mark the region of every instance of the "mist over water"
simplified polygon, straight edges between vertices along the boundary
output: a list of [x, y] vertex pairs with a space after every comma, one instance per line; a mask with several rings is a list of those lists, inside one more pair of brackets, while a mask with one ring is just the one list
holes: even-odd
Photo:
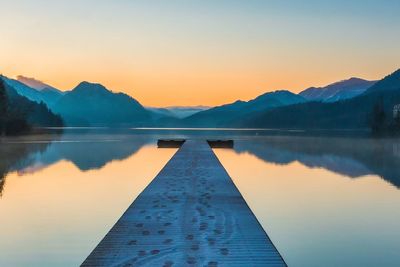
[[355, 138], [341, 135], [312, 137], [297, 133], [261, 130], [243, 131], [228, 129], [223, 130], [173, 129], [164, 130], [144, 129], [122, 129], [118, 130], [81, 128], [66, 130], [64, 134], [1, 138], [0, 153], [0, 211], [2, 219], [2, 232], [0, 242], [0, 266], [75, 266], [80, 264], [138, 195], [173, 155], [176, 149], [156, 149], [157, 138], [186, 138], [233, 139], [235, 143], [234, 149], [213, 149], [289, 266], [400, 266], [400, 260], [397, 253], [400, 246], [398, 224], [400, 216], [400, 139], [373, 139], [366, 136]]
[[400, 200], [400, 156], [399, 152], [400, 140], [392, 139], [381, 140], [369, 139], [314, 137], [293, 137], [276, 136], [254, 139], [236, 141], [234, 150], [215, 150], [218, 157], [228, 172], [289, 266], [399, 266], [398, 249], [400, 245], [400, 232], [398, 228]]

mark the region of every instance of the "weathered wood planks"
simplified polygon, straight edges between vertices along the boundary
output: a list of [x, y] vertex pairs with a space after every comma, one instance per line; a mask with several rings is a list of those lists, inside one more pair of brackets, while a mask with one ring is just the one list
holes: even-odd
[[286, 266], [284, 261], [247, 205], [240, 193], [206, 141], [194, 141], [190, 140], [185, 142], [179, 150], [143, 192], [138, 197], [83, 263], [81, 266], [209, 266]]

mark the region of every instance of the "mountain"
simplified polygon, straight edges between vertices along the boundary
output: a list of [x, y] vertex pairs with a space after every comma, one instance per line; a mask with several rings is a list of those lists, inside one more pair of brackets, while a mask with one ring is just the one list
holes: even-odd
[[16, 80], [40, 92], [41, 93], [42, 101], [43, 101], [50, 107], [57, 101], [59, 100], [64, 93], [58, 89], [43, 82], [34, 78], [24, 77], [26, 76], [19, 75]]
[[370, 88], [362, 94], [353, 98], [341, 101], [329, 103], [319, 102], [314, 102], [303, 103], [285, 107], [279, 107], [273, 110], [258, 113], [244, 119], [236, 123], [242, 127], [281, 128], [300, 128], [305, 129], [309, 128], [316, 129], [352, 129], [369, 128], [373, 122], [375, 110], [377, 106], [381, 106], [385, 115], [381, 119], [384, 124], [389, 125], [394, 123], [393, 116], [393, 107], [400, 102], [400, 69], [390, 75], [377, 82]]
[[303, 97], [284, 90], [271, 92], [259, 96], [256, 98], [247, 102], [239, 100], [233, 103], [216, 107], [203, 111], [197, 113], [184, 119], [183, 120], [184, 125], [195, 127], [220, 127], [231, 126], [232, 122], [254, 113], [261, 112], [284, 106], [307, 102]]
[[55, 103], [64, 95], [64, 92], [59, 91], [56, 89], [49, 88], [45, 88], [40, 91], [43, 100], [51, 109]]
[[128, 95], [121, 93], [114, 93], [100, 84], [86, 82], [82, 82], [71, 91], [62, 96], [53, 106], [52, 109], [63, 117], [67, 125], [78, 126], [128, 126], [128, 127], [148, 125], [152, 119], [152, 115], [150, 111], [146, 110], [140, 103]]
[[43, 96], [40, 92], [40, 91], [34, 89], [28, 86], [21, 82], [17, 81], [18, 80], [7, 78], [9, 77], [2, 76], [2, 78], [5, 82], [8, 85], [14, 89], [18, 94], [27, 98], [32, 101], [39, 103], [41, 102], [45, 102]]
[[369, 88], [374, 85], [376, 81], [370, 81], [357, 78], [354, 77], [347, 80], [340, 81], [326, 86], [317, 88], [315, 87], [311, 87], [298, 94], [311, 101], [334, 102], [338, 101], [352, 98], [361, 94], [365, 92]]
[[210, 107], [204, 106], [196, 106], [192, 107], [190, 106], [186, 107], [178, 106], [172, 106], [174, 107], [157, 108], [151, 107], [147, 107], [147, 109], [153, 112], [162, 116], [166, 116], [181, 119], [188, 117], [197, 113], [205, 110], [210, 109]]
[[32, 127], [58, 127], [63, 126], [63, 122], [61, 118], [53, 113], [43, 102], [38, 103], [20, 95], [14, 87], [7, 83], [7, 78], [3, 76], [0, 76], [0, 88], [2, 99], [0, 105], [2, 108], [0, 113], [1, 117], [0, 121], [1, 127], [6, 133], [13, 134], [25, 131]]
[[38, 103], [43, 102], [50, 108], [64, 93], [57, 89], [53, 87], [43, 84], [39, 87], [37, 79], [35, 84], [36, 88], [30, 86], [33, 82], [27, 79], [34, 79], [32, 78], [27, 78], [22, 76], [18, 76], [18, 80], [8, 78], [3, 76], [4, 81], [13, 88], [14, 88], [17, 93], [29, 99], [30, 100]]
[[16, 80], [36, 90], [41, 91], [45, 89], [56, 91], [61, 93], [61, 91], [41, 81], [34, 78], [32, 78], [26, 77], [22, 75], [18, 75]]
[[114, 93], [99, 84], [95, 84], [83, 82], [71, 91], [63, 92], [34, 78], [30, 78], [19, 75], [17, 80], [3, 77], [7, 84], [14, 88], [18, 94], [38, 103], [44, 103], [54, 112], [61, 115], [68, 126], [87, 126], [91, 125], [114, 126], [147, 126], [159, 122], [175, 123], [176, 114], [173, 112], [161, 112], [161, 110], [147, 110], [137, 101], [128, 95], [120, 93]]
[[398, 70], [391, 74], [387, 76], [383, 79], [377, 82], [371, 87], [367, 90], [367, 93], [379, 92], [400, 90], [400, 69], [398, 69]]

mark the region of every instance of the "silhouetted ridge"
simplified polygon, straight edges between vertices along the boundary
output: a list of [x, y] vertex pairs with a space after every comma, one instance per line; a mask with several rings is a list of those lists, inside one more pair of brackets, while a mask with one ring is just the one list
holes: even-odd
[[285, 107], [281, 107], [249, 116], [242, 120], [237, 122], [237, 126], [246, 127], [279, 128], [298, 128], [305, 129], [309, 128], [318, 129], [358, 129], [362, 128], [366, 129], [370, 127], [373, 116], [374, 107], [378, 104], [382, 105], [384, 115], [382, 125], [389, 125], [393, 124], [393, 107], [400, 102], [400, 72], [399, 70], [377, 82], [369, 89], [365, 93], [353, 98], [331, 103], [315, 102], [302, 103]]
[[84, 81], [80, 83], [69, 93], [82, 94], [112, 94], [112, 92], [110, 91], [102, 85], [98, 83], [93, 83], [85, 81]]
[[352, 77], [352, 78], [345, 80], [333, 83], [324, 87], [311, 87], [299, 93], [302, 96], [309, 100], [313, 101], [330, 102], [334, 102], [352, 98], [357, 96], [365, 92], [369, 88], [375, 84], [375, 81], [368, 81], [363, 79]]
[[183, 120], [186, 125], [197, 127], [228, 127], [234, 125], [235, 122], [242, 119], [250, 114], [270, 110], [278, 107], [300, 103], [307, 101], [303, 97], [284, 90], [279, 90], [281, 91], [269, 92], [259, 96], [252, 100], [246, 102], [244, 101], [238, 100], [230, 104], [220, 106], [199, 112]]
[[148, 125], [151, 121], [151, 113], [147, 110], [137, 101], [131, 97], [123, 93], [114, 93], [102, 85], [85, 81], [81, 83], [71, 91], [60, 98], [54, 106], [53, 109], [58, 113], [66, 120], [68, 125], [95, 126], [137, 126]]
[[371, 93], [377, 91], [383, 91], [400, 90], [400, 69], [396, 70], [396, 71], [379, 81], [366, 91], [366, 93]]
[[63, 126], [63, 122], [61, 118], [50, 111], [48, 107], [42, 102], [39, 103], [32, 101], [18, 93], [10, 84], [6, 83], [7, 79], [3, 76], [0, 76], [0, 134], [15, 134], [27, 131], [33, 127], [48, 127], [46, 126], [58, 127]]

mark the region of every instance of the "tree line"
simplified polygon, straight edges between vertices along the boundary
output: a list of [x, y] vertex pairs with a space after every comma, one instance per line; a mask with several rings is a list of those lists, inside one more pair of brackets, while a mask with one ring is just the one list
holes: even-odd
[[36, 103], [20, 95], [12, 88], [10, 88], [0, 77], [0, 136], [17, 134], [30, 131], [34, 127], [59, 126], [64, 126], [61, 117], [51, 112], [47, 106], [43, 103]]

